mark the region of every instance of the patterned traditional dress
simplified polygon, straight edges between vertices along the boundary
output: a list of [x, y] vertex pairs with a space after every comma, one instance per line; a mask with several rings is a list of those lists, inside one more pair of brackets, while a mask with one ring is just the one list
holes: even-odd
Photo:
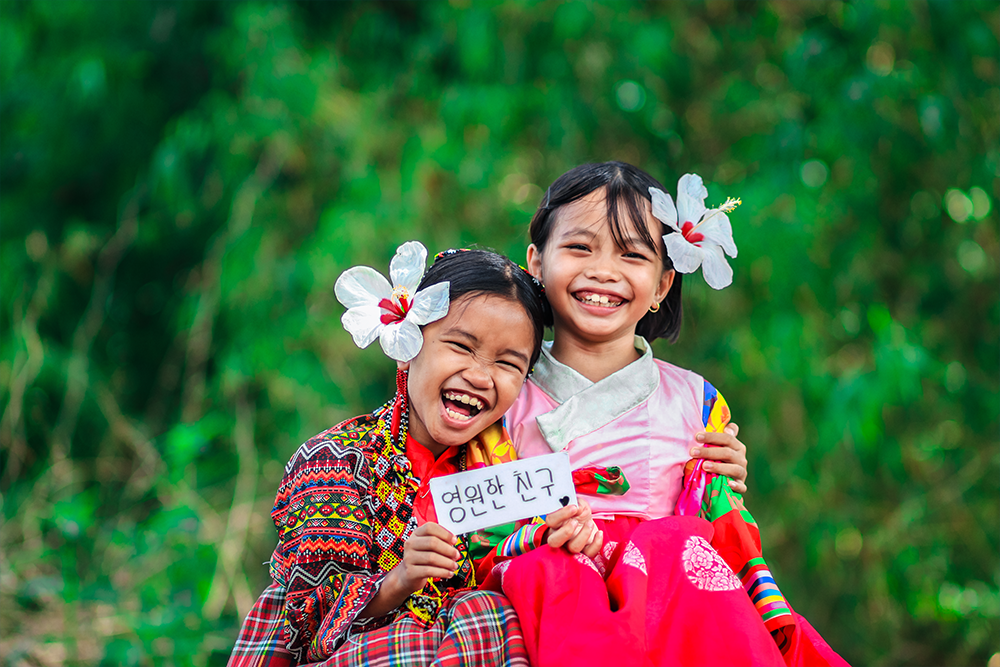
[[[528, 665], [519, 624], [509, 603], [498, 593], [474, 590], [475, 577], [465, 541], [456, 545], [463, 557], [454, 579], [429, 583], [405, 600], [401, 608], [381, 618], [362, 618], [362, 611], [375, 597], [386, 575], [401, 561], [405, 541], [419, 524], [434, 519], [428, 484], [433, 477], [459, 471], [465, 467], [500, 462], [510, 439], [499, 423], [473, 441], [435, 459], [427, 449], [407, 436], [398, 437], [399, 409], [388, 404], [371, 415], [356, 418], [320, 434], [303, 444], [287, 464], [271, 516], [280, 537], [270, 564], [272, 581], [245, 620], [229, 663], [232, 667], [256, 667], [307, 664], [338, 665]], [[489, 451], [483, 444], [491, 439]]]
[[595, 384], [553, 358], [547, 346], [507, 419], [519, 457], [567, 451], [578, 474], [578, 493], [589, 502], [604, 537], [603, 551], [595, 560], [544, 545], [544, 525], [537, 522], [522, 526], [509, 537], [497, 535], [478, 567], [485, 588], [504, 592], [517, 609], [532, 665], [846, 665], [801, 616], [791, 611], [762, 557], [757, 526], [725, 479], [704, 472], [688, 458], [694, 434], [703, 428], [720, 432], [729, 421], [729, 408], [715, 389], [696, 374], [654, 359], [644, 339], [635, 339], [642, 358]]

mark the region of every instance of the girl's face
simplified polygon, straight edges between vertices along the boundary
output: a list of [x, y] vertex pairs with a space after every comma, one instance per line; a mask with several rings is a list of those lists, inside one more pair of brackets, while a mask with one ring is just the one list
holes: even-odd
[[[573, 337], [583, 346], [634, 336], [636, 326], [651, 306], [661, 302], [671, 287], [675, 275], [673, 270], [664, 272], [660, 249], [646, 247], [636, 235], [622, 248], [615, 243], [606, 214], [605, 193], [603, 188], [559, 209], [545, 248], [541, 252], [533, 243], [528, 249], [527, 258], [530, 272], [544, 284], [546, 295], [553, 309], [555, 337]], [[662, 237], [662, 224], [652, 216], [651, 205], [645, 202], [645, 222], [653, 239]]]
[[400, 368], [408, 369], [409, 429], [411, 436], [436, 455], [447, 449], [467, 442], [501, 417], [513, 403], [525, 381], [534, 347], [534, 331], [531, 320], [521, 305], [515, 301], [495, 295], [471, 295], [452, 301], [447, 316], [424, 327], [422, 351], [412, 361], [400, 364]]

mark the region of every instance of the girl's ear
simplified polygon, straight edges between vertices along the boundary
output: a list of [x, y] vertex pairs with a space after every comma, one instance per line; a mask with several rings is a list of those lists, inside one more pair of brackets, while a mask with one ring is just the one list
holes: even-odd
[[541, 252], [534, 243], [528, 245], [526, 256], [527, 267], [530, 274], [544, 285], [544, 281], [542, 275], [541, 256]]
[[662, 273], [659, 283], [658, 288], [654, 295], [657, 303], [661, 303], [669, 292], [675, 279], [676, 273], [675, 269], [671, 269]]
[[410, 361], [403, 362], [399, 361], [397, 361], [397, 369], [401, 371], [408, 371], [408, 370], [410, 366]]

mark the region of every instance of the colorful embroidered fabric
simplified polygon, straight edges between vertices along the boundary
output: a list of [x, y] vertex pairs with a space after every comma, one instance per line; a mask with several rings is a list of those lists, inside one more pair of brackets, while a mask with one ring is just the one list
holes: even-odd
[[[686, 465], [684, 484], [676, 509], [677, 515], [696, 515], [713, 523], [714, 534], [711, 544], [737, 575], [767, 628], [784, 654], [789, 647], [789, 641], [796, 622], [787, 602], [777, 586], [763, 558], [758, 526], [743, 504], [741, 496], [730, 488], [727, 478], [702, 470], [702, 459]], [[702, 415], [708, 432], [722, 432], [731, 419], [730, 410], [724, 399], [711, 384], [705, 381], [705, 402]]]
[[529, 520], [505, 524], [493, 528], [481, 530], [470, 536], [470, 554], [475, 564], [477, 581], [483, 581], [494, 565], [537, 548], [545, 543], [548, 527], [541, 516]]
[[579, 493], [591, 495], [601, 495], [620, 496], [625, 494], [630, 489], [630, 485], [623, 471], [617, 466], [604, 467], [590, 466], [574, 470], [572, 474], [575, 490]]
[[457, 546], [463, 557], [457, 575], [439, 587], [430, 581], [423, 590], [408, 597], [400, 611], [379, 619], [358, 619], [360, 613], [376, 595], [384, 576], [401, 561], [405, 540], [418, 525], [413, 510], [418, 481], [413, 478], [410, 461], [390, 433], [391, 402], [371, 415], [352, 420], [318, 435], [300, 447], [287, 466], [271, 515], [280, 537], [271, 562], [272, 579], [286, 588], [284, 642], [300, 661], [325, 659], [335, 651], [349, 630], [364, 631], [385, 625], [404, 612], [428, 624], [438, 609], [456, 590], [475, 586], [474, 572], [464, 539]]
[[496, 464], [506, 463], [516, 460], [517, 456], [510, 437], [507, 431], [504, 419], [491, 425], [467, 443], [466, 448], [466, 467], [470, 470]]

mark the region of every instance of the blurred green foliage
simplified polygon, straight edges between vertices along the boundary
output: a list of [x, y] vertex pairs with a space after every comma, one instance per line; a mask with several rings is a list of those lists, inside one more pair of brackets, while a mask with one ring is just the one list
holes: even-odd
[[268, 514], [284, 461], [301, 441], [343, 418], [369, 410], [389, 395], [394, 369], [377, 349], [357, 350], [341, 327], [331, 288], [340, 271], [359, 262], [384, 268], [399, 242], [418, 238], [433, 250], [478, 243], [523, 258], [528, 219], [550, 181], [582, 161], [621, 159], [643, 167], [672, 189], [683, 172], [702, 173], [714, 204], [732, 194], [746, 203], [732, 216], [740, 251], [733, 288], [715, 293], [696, 278], [686, 283], [686, 321], [679, 345], [657, 344], [657, 355], [701, 372], [726, 393], [751, 454], [749, 504], [762, 526], [765, 551], [791, 602], [854, 664], [986, 664], [1000, 647], [998, 455], [1000, 108], [997, 5], [993, 2], [717, 2], [698, 3], [383, 3], [13, 2], [0, 4], [0, 154], [2, 249], [0, 665], [223, 664], [244, 613], [267, 582], [266, 565], [275, 537]]

